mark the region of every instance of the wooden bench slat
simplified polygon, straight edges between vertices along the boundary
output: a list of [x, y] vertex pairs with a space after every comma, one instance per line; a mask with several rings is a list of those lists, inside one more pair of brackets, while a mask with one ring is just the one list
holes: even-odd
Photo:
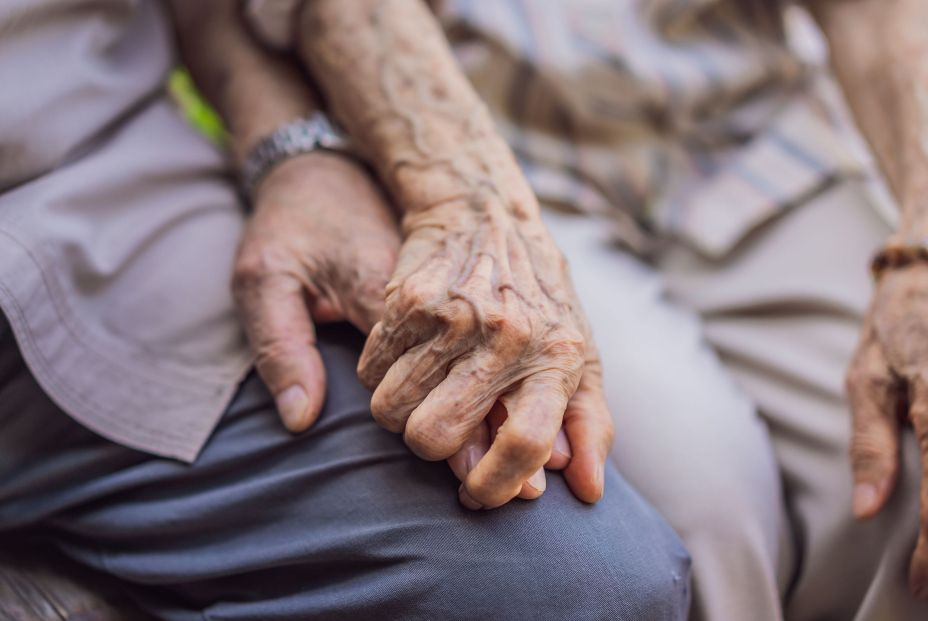
[[114, 594], [112, 585], [107, 585], [101, 577], [65, 559], [47, 548], [0, 546], [0, 621], [145, 621], [151, 618], [132, 609], [125, 600]]

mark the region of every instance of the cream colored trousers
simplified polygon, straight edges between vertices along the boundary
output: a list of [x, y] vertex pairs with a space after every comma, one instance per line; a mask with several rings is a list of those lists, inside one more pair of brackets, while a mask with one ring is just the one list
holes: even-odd
[[906, 589], [907, 565], [918, 532], [918, 451], [910, 432], [904, 447], [905, 468], [890, 504], [875, 520], [860, 524], [851, 517], [852, 480], [848, 458], [850, 414], [843, 390], [843, 378], [871, 292], [867, 260], [890, 232], [855, 182], [842, 182], [760, 228], [723, 260], [710, 261], [680, 245], [670, 249], [657, 266], [648, 266], [609, 244], [604, 228], [585, 217], [548, 211], [544, 214], [556, 239], [570, 261], [578, 292], [590, 319], [603, 357], [607, 396], [617, 424], [614, 457], [624, 475], [668, 518], [687, 544], [694, 560], [694, 619], [714, 621], [814, 620], [899, 621], [928, 619], [928, 605], [911, 598]]

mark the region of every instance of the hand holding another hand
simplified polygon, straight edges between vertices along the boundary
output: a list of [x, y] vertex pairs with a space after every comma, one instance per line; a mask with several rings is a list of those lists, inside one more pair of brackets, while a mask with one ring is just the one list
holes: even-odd
[[[403, 433], [407, 444], [417, 455], [430, 460], [446, 459], [465, 448], [469, 458], [455, 468], [464, 479], [459, 494], [469, 508], [498, 507], [516, 496], [537, 497], [544, 488], [543, 466], [563, 467], [572, 452], [565, 474], [576, 496], [591, 503], [603, 492], [603, 466], [611, 444], [612, 428], [602, 391], [599, 363], [584, 317], [573, 294], [566, 263], [537, 216], [515, 217], [492, 195], [478, 202], [451, 201], [405, 215], [405, 239], [395, 272], [387, 288], [385, 315], [372, 331], [359, 364], [359, 377], [373, 390], [372, 413], [385, 428]], [[562, 423], [570, 448], [561, 438], [559, 456], [553, 450]]]
[[[462, 501], [472, 508], [502, 504], [514, 496], [537, 498], [545, 489], [544, 467], [563, 470], [579, 498], [594, 502], [602, 493], [602, 466], [611, 441], [611, 423], [603, 401], [599, 365], [581, 314], [565, 286], [565, 264], [539, 222], [498, 238], [495, 226], [475, 226], [484, 216], [463, 214], [450, 207], [407, 219], [410, 236], [403, 247], [395, 217], [381, 191], [357, 163], [333, 154], [317, 153], [293, 158], [274, 169], [262, 183], [237, 258], [232, 286], [256, 357], [257, 370], [275, 397], [285, 426], [296, 433], [309, 428], [319, 414], [325, 394], [325, 371], [315, 344], [315, 322], [348, 321], [366, 333], [377, 323], [361, 362], [361, 376], [376, 389], [372, 409], [383, 425], [395, 431], [407, 429], [406, 440], [413, 450], [429, 459], [446, 459], [463, 482], [479, 462], [483, 464], [474, 485], [481, 504], [462, 491]], [[432, 391], [427, 408], [420, 408], [422, 436], [403, 422]], [[381, 352], [388, 341], [400, 361], [388, 365]], [[407, 335], [400, 341], [386, 339], [386, 331]], [[472, 269], [468, 277], [451, 280], [460, 269]], [[421, 287], [421, 297], [407, 298], [412, 287]], [[513, 228], [507, 215], [498, 225]], [[546, 271], [535, 274], [535, 263]]]

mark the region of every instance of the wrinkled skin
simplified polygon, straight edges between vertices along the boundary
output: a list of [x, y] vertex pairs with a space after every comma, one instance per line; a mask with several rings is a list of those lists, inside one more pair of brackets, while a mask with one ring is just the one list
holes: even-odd
[[909, 423], [913, 426], [921, 450], [923, 469], [921, 488], [921, 526], [916, 549], [912, 557], [910, 569], [910, 590], [920, 597], [928, 596], [928, 321], [928, 265], [918, 264], [901, 269], [887, 271], [882, 277], [864, 327], [863, 336], [848, 373], [847, 386], [854, 417], [851, 457], [855, 481], [854, 510], [856, 517], [865, 519], [873, 516], [885, 505], [896, 483], [899, 467], [900, 433], [902, 424]]
[[[437, 461], [462, 450], [466, 458], [451, 465], [464, 481], [458, 492], [463, 505], [474, 509], [498, 507], [516, 496], [535, 497], [545, 490], [543, 465], [563, 462], [571, 448], [565, 478], [576, 497], [592, 503], [603, 494], [603, 471], [612, 437], [611, 421], [605, 406], [599, 362], [562, 258], [541, 221], [538, 203], [510, 148], [499, 134], [487, 109], [458, 66], [439, 23], [423, 3], [400, 0], [318, 0], [301, 4], [298, 53], [329, 105], [403, 214], [404, 239], [396, 272], [387, 288], [385, 318], [373, 329], [359, 365], [360, 378], [374, 391], [371, 411], [386, 428], [403, 433], [407, 443], [419, 456]], [[481, 435], [481, 421], [488, 421], [487, 435]], [[557, 436], [562, 422], [565, 437]]]
[[315, 344], [314, 322], [349, 321], [366, 334], [384, 311], [383, 290], [391, 275], [400, 246], [400, 236], [394, 213], [366, 172], [355, 163], [335, 154], [316, 153], [293, 158], [274, 168], [258, 187], [254, 211], [247, 224], [234, 269], [233, 290], [249, 340], [256, 354], [256, 369], [277, 400], [283, 423], [293, 432], [307, 429], [319, 414], [325, 391], [325, 371]]
[[[261, 184], [255, 200], [255, 210], [247, 224], [234, 269], [233, 289], [256, 360], [257, 371], [275, 396], [284, 425], [293, 432], [304, 431], [317, 419], [325, 395], [325, 370], [315, 344], [314, 322], [349, 321], [366, 334], [381, 317], [385, 309], [384, 291], [396, 265], [401, 242], [396, 217], [377, 186], [357, 163], [333, 154], [318, 153], [294, 158], [276, 167]], [[466, 444], [448, 459], [452, 470], [463, 480], [489, 446], [507, 416], [500, 403], [494, 415], [474, 429]], [[559, 432], [547, 468], [562, 469], [570, 464], [571, 450], [564, 433]], [[526, 499], [537, 498], [545, 489], [544, 473], [527, 481], [519, 496]]]
[[[602, 495], [602, 469], [612, 438], [612, 426], [602, 393], [600, 364], [586, 322], [572, 290], [565, 261], [539, 220], [513, 217], [490, 192], [481, 199], [464, 206], [453, 200], [404, 217], [405, 236], [396, 271], [387, 287], [385, 316], [373, 329], [359, 363], [359, 376], [374, 392], [371, 411], [384, 428], [403, 433], [406, 443], [417, 455], [430, 460], [444, 459], [476, 443], [479, 460], [466, 475], [459, 492], [462, 503], [471, 508], [496, 508], [516, 496], [529, 497], [544, 490], [542, 466], [550, 462], [562, 422], [574, 456], [565, 474], [576, 496], [591, 503]], [[473, 437], [497, 403], [493, 444]]]

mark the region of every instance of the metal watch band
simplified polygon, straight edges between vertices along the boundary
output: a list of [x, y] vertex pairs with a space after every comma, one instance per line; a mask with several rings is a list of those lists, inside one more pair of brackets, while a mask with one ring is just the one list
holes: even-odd
[[285, 124], [258, 142], [246, 155], [242, 168], [242, 184], [247, 196], [252, 198], [259, 183], [275, 165], [293, 156], [323, 149], [346, 153], [350, 150], [348, 141], [344, 134], [320, 112], [316, 112], [308, 117]]

